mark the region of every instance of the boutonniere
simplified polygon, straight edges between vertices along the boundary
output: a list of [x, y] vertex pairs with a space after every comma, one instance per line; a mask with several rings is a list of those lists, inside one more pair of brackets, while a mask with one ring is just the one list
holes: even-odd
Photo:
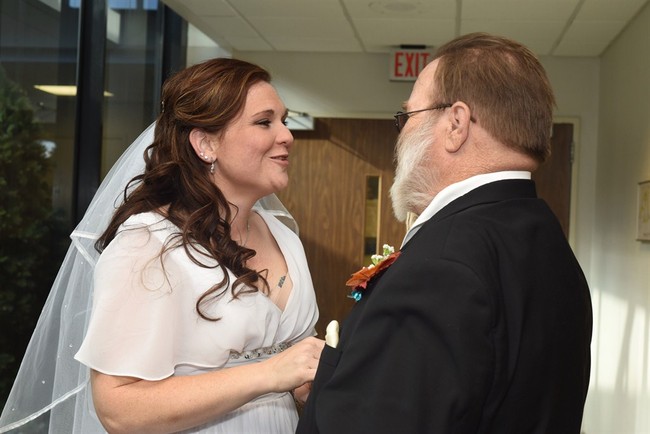
[[400, 254], [400, 251], [395, 252], [392, 246], [384, 244], [382, 254], [376, 254], [371, 256], [371, 264], [352, 274], [345, 285], [353, 288], [350, 295], [347, 296], [354, 299], [357, 302], [361, 300], [363, 292], [366, 288], [369, 281], [376, 275], [390, 266], [397, 258]]

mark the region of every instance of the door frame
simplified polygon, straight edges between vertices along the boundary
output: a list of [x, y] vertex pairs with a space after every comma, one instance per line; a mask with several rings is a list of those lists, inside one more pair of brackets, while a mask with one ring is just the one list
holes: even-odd
[[578, 197], [578, 171], [580, 152], [579, 140], [580, 134], [580, 119], [577, 117], [570, 117], [562, 116], [553, 118], [553, 123], [573, 124], [572, 139], [572, 152], [571, 175], [570, 208], [569, 223], [570, 231], [569, 229], [568, 240], [570, 245], [575, 251], [576, 245], [576, 232]]

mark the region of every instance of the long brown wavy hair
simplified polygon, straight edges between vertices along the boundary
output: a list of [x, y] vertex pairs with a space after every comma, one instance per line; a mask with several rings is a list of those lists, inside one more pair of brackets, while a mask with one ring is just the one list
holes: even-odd
[[[152, 211], [160, 213], [164, 211], [165, 217], [180, 229], [180, 233], [167, 242], [161, 251], [160, 260], [167, 251], [182, 246], [192, 261], [201, 267], [210, 268], [223, 267], [233, 272], [237, 277], [231, 288], [232, 296], [258, 291], [257, 284], [262, 281], [262, 287], [268, 289], [268, 284], [263, 276], [246, 266], [246, 261], [255, 255], [255, 251], [238, 245], [231, 237], [231, 206], [223, 193], [213, 181], [207, 164], [198, 157], [190, 144], [189, 136], [191, 129], [198, 128], [212, 134], [222, 135], [227, 127], [243, 110], [249, 89], [258, 82], [271, 82], [270, 74], [259, 66], [237, 59], [217, 58], [184, 69], [167, 79], [162, 88], [162, 110], [156, 121], [153, 143], [144, 151], [145, 171], [129, 182], [123, 193], [124, 201], [114, 214], [107, 228], [94, 246], [101, 253], [115, 237], [120, 226], [132, 215]], [[224, 294], [231, 282], [226, 269], [223, 278], [200, 296], [196, 303], [196, 311], [204, 319], [214, 321], [220, 319], [209, 317], [203, 310], [204, 305]], [[197, 246], [203, 248], [206, 253], [199, 253]]]

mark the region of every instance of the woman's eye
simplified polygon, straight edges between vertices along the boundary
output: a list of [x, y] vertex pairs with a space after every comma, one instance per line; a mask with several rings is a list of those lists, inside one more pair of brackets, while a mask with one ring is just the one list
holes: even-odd
[[265, 120], [258, 121], [257, 124], [260, 125], [269, 126], [271, 123], [271, 121], [267, 119], [263, 119]]

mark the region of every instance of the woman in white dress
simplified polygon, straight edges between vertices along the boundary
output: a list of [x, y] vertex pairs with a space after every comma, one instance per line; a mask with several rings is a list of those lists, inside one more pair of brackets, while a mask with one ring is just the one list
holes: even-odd
[[[130, 181], [123, 192], [123, 200], [94, 245], [101, 254], [94, 267], [92, 310], [82, 344], [76, 349], [74, 340], [59, 332], [57, 359], [71, 355], [83, 366], [67, 387], [51, 386], [49, 405], [31, 413], [21, 409], [21, 391], [13, 392], [0, 420], [0, 433], [44, 418], [50, 410], [50, 432], [99, 432], [102, 428], [109, 432], [162, 433], [189, 432], [214, 433], [293, 433], [298, 422], [294, 398], [304, 400], [324, 343], [313, 336], [318, 315], [313, 288], [304, 252], [297, 234], [261, 205], [288, 184], [287, 170], [293, 137], [285, 125], [287, 110], [270, 83], [269, 73], [256, 65], [233, 59], [213, 59], [178, 72], [163, 84], [162, 111], [154, 125], [137, 140], [141, 152], [147, 143], [144, 171]], [[81, 223], [72, 242], [94, 239]], [[88, 251], [78, 247], [80, 263], [96, 261]], [[74, 301], [54, 303], [64, 313]], [[120, 171], [108, 175], [120, 182]], [[18, 374], [29, 375], [29, 365]], [[85, 384], [89, 374], [91, 394]], [[92, 203], [89, 212], [102, 205]]]

